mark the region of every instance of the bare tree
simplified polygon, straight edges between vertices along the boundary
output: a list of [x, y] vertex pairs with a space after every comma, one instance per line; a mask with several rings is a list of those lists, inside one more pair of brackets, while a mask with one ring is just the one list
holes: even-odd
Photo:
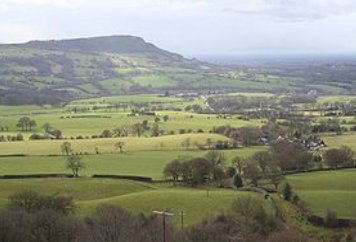
[[205, 158], [210, 164], [212, 168], [213, 178], [213, 180], [217, 180], [218, 170], [222, 170], [223, 169], [225, 164], [226, 158], [223, 153], [222, 153], [218, 151], [210, 151], [204, 156]]
[[121, 141], [119, 141], [115, 143], [115, 147], [121, 154], [123, 151], [123, 147], [125, 146], [125, 142]]
[[73, 150], [72, 151], [72, 147], [71, 143], [67, 142], [64, 142], [61, 146], [61, 152], [66, 155], [68, 156]]

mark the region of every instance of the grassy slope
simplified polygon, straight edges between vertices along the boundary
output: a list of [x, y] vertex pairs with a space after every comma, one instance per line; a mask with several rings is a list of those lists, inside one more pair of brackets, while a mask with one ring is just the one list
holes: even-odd
[[356, 195], [356, 170], [345, 170], [341, 171], [330, 171], [293, 175], [287, 176], [287, 179], [300, 197], [303, 200], [308, 204], [312, 211], [318, 215], [323, 216], [326, 214], [326, 210], [329, 208], [337, 212], [338, 216], [342, 218], [356, 218], [356, 207], [355, 203]]
[[206, 190], [182, 188], [172, 188], [170, 189], [160, 189], [152, 191], [146, 191], [138, 193], [104, 199], [89, 201], [84, 201], [79, 203], [82, 209], [81, 213], [86, 214], [93, 210], [99, 204], [105, 203], [118, 205], [132, 212], [142, 212], [147, 215], [151, 214], [153, 210], [167, 210], [173, 212], [176, 216], [173, 217], [173, 224], [179, 224], [180, 219], [177, 215], [181, 210], [187, 215], [184, 217], [185, 225], [190, 225], [198, 223], [203, 219], [229, 210], [233, 200], [241, 196], [259, 196], [249, 192], [239, 192], [232, 190], [217, 190], [209, 191], [209, 196], [208, 198]]
[[[77, 211], [79, 215], [84, 216], [89, 214], [94, 211], [96, 207], [102, 204], [110, 204], [117, 205], [135, 213], [144, 213], [148, 215], [155, 209], [163, 210], [164, 208], [177, 214], [181, 209], [186, 213], [185, 220], [185, 225], [189, 225], [198, 223], [204, 218], [229, 210], [232, 200], [240, 196], [245, 196], [249, 195], [259, 197], [255, 194], [246, 192], [239, 192], [232, 190], [211, 190], [208, 197], [205, 189], [177, 188], [166, 188], [158, 186], [151, 186], [146, 184], [128, 181], [104, 179], [82, 179], [56, 179], [12, 180], [2, 180], [0, 183], [0, 207], [3, 208], [7, 203], [7, 197], [13, 193], [26, 190], [31, 190], [40, 192], [44, 194], [57, 194], [75, 197], [74, 198], [78, 207]], [[178, 225], [179, 223], [179, 217], [174, 215], [173, 222]]]

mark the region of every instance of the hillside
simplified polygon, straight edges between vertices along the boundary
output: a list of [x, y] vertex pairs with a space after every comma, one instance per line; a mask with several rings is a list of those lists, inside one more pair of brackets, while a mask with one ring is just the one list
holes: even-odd
[[278, 63], [271, 61], [265, 63], [245, 64], [229, 67], [211, 64], [193, 59], [188, 59], [178, 54], [161, 49], [139, 37], [127, 36], [110, 36], [102, 37], [44, 41], [32, 41], [22, 44], [0, 44], [0, 104], [16, 105], [21, 104], [56, 104], [70, 101], [74, 99], [128, 94], [178, 92], [239, 92], [264, 92], [281, 93], [294, 92], [305, 93], [315, 89], [318, 93], [331, 95], [350, 94], [355, 93], [354, 84], [355, 76], [353, 70], [356, 62], [352, 60], [342, 59], [347, 65], [337, 60], [332, 59], [319, 61], [317, 65], [312, 65], [309, 59], [297, 59], [292, 62]]
[[196, 88], [197, 83], [216, 76], [209, 73], [212, 65], [194, 60], [185, 59], [180, 55], [163, 50], [150, 43], [145, 42], [142, 38], [129, 36], [111, 36], [109, 37], [97, 37], [93, 38], [52, 41], [32, 41], [22, 44], [16, 44], [0, 45], [0, 103], [4, 104], [43, 103], [57, 103], [77, 98], [129, 93], [156, 92], [162, 92], [166, 90], [177, 89]]

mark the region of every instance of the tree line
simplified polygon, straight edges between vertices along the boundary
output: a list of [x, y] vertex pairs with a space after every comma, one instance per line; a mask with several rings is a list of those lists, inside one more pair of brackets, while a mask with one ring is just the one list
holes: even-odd
[[346, 167], [356, 167], [356, 153], [346, 146], [330, 149], [323, 154], [315, 154], [299, 143], [294, 143], [287, 140], [282, 140], [270, 146], [267, 150], [257, 152], [249, 157], [236, 156], [228, 163], [226, 158], [223, 153], [215, 150], [208, 152], [204, 157], [179, 157], [166, 165], [163, 171], [164, 176], [171, 179], [174, 184], [180, 183], [184, 185], [195, 186], [207, 184], [215, 184], [223, 187], [231, 181], [238, 188], [242, 187], [245, 185], [256, 187], [271, 184], [276, 190], [283, 179], [283, 175], [292, 172], [301, 172], [320, 169], [323, 162], [325, 166], [335, 169]]

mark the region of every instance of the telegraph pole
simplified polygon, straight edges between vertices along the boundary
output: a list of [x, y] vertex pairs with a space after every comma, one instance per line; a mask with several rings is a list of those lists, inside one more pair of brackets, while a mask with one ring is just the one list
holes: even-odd
[[163, 235], [162, 233], [163, 238], [162, 241], [165, 242], [166, 242], [166, 218], [167, 216], [171, 216], [175, 215], [173, 213], [169, 213], [165, 211], [153, 211], [153, 214], [162, 216]]
[[184, 217], [185, 215], [183, 211], [180, 211], [181, 226], [181, 230], [183, 231], [184, 227]]

